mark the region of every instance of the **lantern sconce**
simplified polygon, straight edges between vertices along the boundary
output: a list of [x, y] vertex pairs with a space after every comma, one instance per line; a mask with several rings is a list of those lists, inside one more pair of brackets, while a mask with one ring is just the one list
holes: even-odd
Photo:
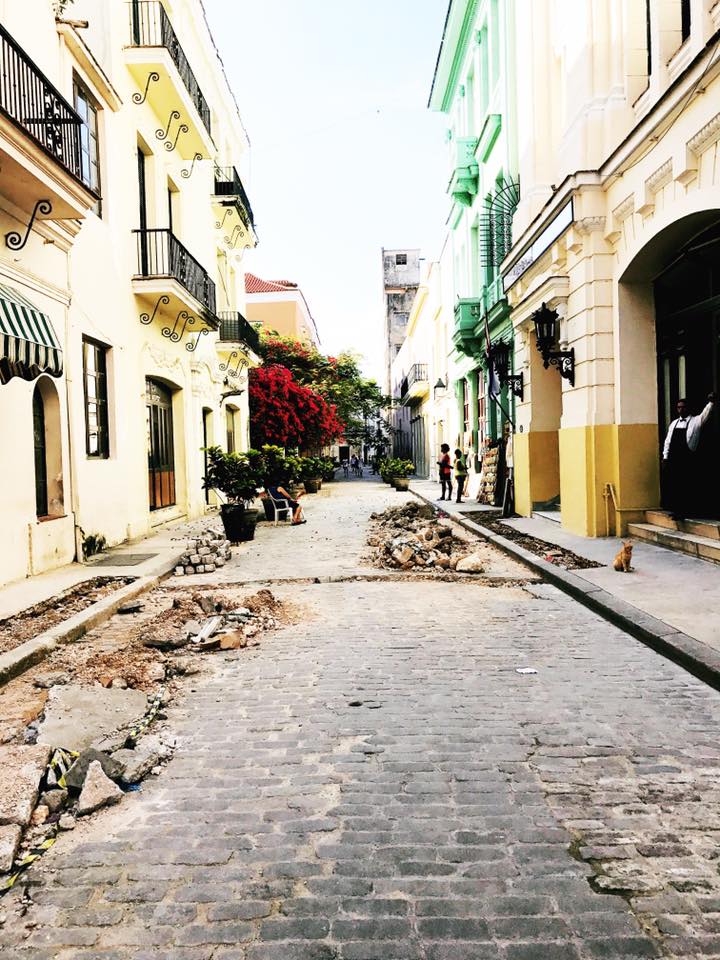
[[533, 314], [536, 338], [536, 346], [542, 357], [545, 370], [551, 365], [558, 366], [561, 377], [568, 380], [573, 388], [575, 384], [575, 360], [574, 347], [566, 351], [554, 349], [558, 340], [559, 318], [557, 312], [549, 308], [544, 302], [540, 309]]
[[443, 381], [442, 377], [439, 377], [433, 388], [434, 396], [437, 400], [438, 396], [444, 396], [447, 388], [447, 384]]
[[508, 341], [500, 340], [491, 345], [491, 360], [501, 386], [508, 384], [512, 394], [522, 402], [524, 398], [524, 377], [523, 373], [515, 375], [509, 373], [511, 345]]

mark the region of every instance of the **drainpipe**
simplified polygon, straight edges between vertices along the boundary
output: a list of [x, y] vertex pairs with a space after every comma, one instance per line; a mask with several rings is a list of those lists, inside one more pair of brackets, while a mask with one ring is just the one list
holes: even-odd
[[[64, 362], [66, 397], [66, 424], [69, 470], [70, 476], [70, 499], [74, 520], [75, 562], [84, 562], [82, 546], [83, 538], [82, 532], [78, 522], [79, 514], [79, 504], [76, 469], [71, 420], [71, 393], [70, 388], [72, 381], [69, 366], [70, 350], [65, 350]], [[72, 302], [72, 294], [66, 309], [66, 330], [65, 343], [68, 344], [70, 339], [70, 310]], [[68, 258], [68, 289], [69, 285], [69, 256]]]

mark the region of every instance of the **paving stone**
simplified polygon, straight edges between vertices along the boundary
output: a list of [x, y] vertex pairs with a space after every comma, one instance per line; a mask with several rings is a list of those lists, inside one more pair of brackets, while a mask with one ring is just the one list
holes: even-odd
[[[271, 586], [274, 592], [307, 610], [308, 618], [264, 637], [257, 649], [204, 659], [202, 676], [192, 678], [167, 718], [181, 745], [165, 769], [102, 821], [108, 832], [85, 844], [62, 834], [52, 853], [26, 874], [37, 902], [2, 931], [12, 955], [90, 960], [508, 960], [594, 960], [656, 957], [659, 945], [642, 931], [653, 920], [664, 926], [664, 950], [678, 960], [713, 955], [720, 940], [720, 879], [713, 856], [720, 818], [713, 806], [720, 783], [720, 700], [715, 692], [562, 595], [466, 582], [348, 581]], [[313, 521], [292, 539], [280, 528], [259, 529], [257, 539], [205, 582], [226, 586], [246, 577], [316, 576], [355, 571], [364, 531], [357, 521], [373, 504], [394, 503], [379, 485], [356, 484], [312, 501]], [[629, 899], [597, 891], [599, 870], [616, 884], [647, 881], [653, 892]], [[528, 663], [539, 670], [530, 683], [514, 669]], [[9, 913], [21, 891], [2, 901]]]

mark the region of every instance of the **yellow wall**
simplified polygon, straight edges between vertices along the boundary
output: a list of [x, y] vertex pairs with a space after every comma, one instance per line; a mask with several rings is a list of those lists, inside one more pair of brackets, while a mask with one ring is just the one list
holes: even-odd
[[275, 331], [283, 336], [304, 339], [303, 332], [302, 318], [297, 305], [292, 301], [265, 302], [259, 303], [248, 299], [247, 308], [247, 320], [252, 323], [261, 323], [264, 330]]

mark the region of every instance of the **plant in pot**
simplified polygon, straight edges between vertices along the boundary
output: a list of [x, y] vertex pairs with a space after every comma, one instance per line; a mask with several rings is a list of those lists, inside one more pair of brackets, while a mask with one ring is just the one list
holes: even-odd
[[299, 457], [300, 468], [299, 479], [303, 482], [306, 492], [309, 494], [318, 493], [321, 482], [321, 471], [319, 458], [307, 456]]
[[251, 506], [258, 494], [258, 488], [262, 485], [265, 471], [263, 456], [260, 452], [252, 449], [242, 453], [227, 453], [216, 446], [206, 448], [207, 458], [207, 467], [203, 488], [215, 490], [223, 496], [226, 502], [221, 504], [220, 511], [226, 537], [232, 543], [254, 539], [258, 511]]
[[340, 465], [336, 463], [333, 458], [327, 457], [322, 458], [321, 478], [323, 482], [330, 482], [335, 480], [335, 474]]
[[413, 473], [415, 469], [412, 461], [401, 459], [394, 459], [392, 467], [392, 485], [399, 491], [407, 491], [409, 488], [409, 476]]
[[394, 462], [392, 458], [385, 457], [379, 461], [378, 468], [381, 478], [384, 483], [390, 484], [392, 479], [391, 467]]

